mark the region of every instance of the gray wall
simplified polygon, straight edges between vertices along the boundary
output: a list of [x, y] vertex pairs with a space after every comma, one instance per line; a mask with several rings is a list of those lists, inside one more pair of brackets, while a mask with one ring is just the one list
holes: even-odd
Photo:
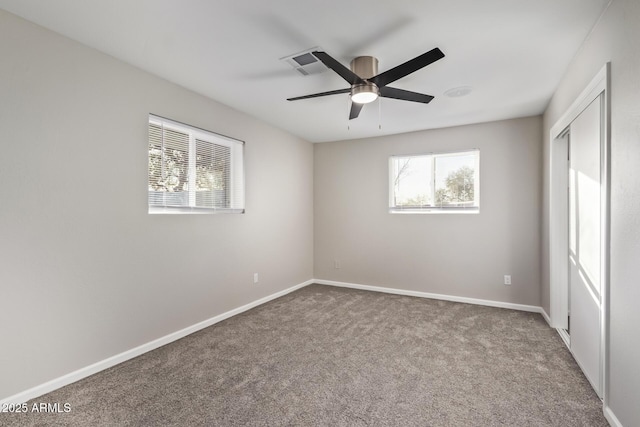
[[[313, 206], [313, 145], [231, 109], [139, 70], [0, 10], [0, 223], [0, 324], [3, 328], [0, 356], [0, 399], [6, 397], [312, 278]], [[246, 141], [246, 215], [147, 215], [147, 115], [151, 112]], [[253, 272], [260, 273], [261, 284], [253, 285]]]
[[[640, 300], [640, 271], [637, 266], [640, 255], [640, 137], [640, 52], [637, 45], [640, 38], [640, 3], [636, 0], [614, 0], [572, 62], [556, 92], [544, 116], [544, 231], [548, 228], [549, 162], [549, 130], [607, 61], [611, 62], [611, 186], [610, 298], [609, 359], [606, 369], [609, 373], [607, 383], [609, 407], [623, 426], [640, 426], [640, 411], [637, 404], [640, 393], [640, 335], [638, 329], [640, 314], [637, 305]], [[543, 234], [543, 269], [542, 284], [543, 306], [548, 310], [549, 304], [548, 233]]]
[[[511, 120], [367, 139], [316, 144], [314, 148], [315, 264], [315, 278], [433, 293], [539, 306], [541, 169], [542, 141], [540, 116]], [[388, 157], [394, 154], [413, 154], [465, 149], [480, 148], [480, 214], [388, 214]], [[503, 274], [512, 274], [513, 285], [503, 285]], [[334, 259], [340, 260], [341, 269], [334, 269]]]

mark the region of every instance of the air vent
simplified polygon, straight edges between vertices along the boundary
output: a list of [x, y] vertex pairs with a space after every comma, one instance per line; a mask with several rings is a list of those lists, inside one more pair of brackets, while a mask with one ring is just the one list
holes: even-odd
[[325, 65], [314, 56], [311, 52], [323, 50], [319, 47], [314, 47], [301, 52], [299, 52], [279, 59], [286, 62], [301, 74], [305, 76], [318, 74], [328, 69]]

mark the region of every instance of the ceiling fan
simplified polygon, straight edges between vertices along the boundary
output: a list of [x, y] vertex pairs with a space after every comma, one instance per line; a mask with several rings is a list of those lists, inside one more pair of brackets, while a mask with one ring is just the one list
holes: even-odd
[[404, 63], [382, 73], [378, 74], [378, 59], [371, 56], [363, 56], [357, 57], [351, 61], [350, 70], [325, 52], [319, 51], [311, 52], [314, 56], [339, 75], [350, 84], [350, 88], [336, 90], [286, 99], [292, 101], [345, 93], [350, 93], [351, 103], [349, 120], [357, 118], [364, 104], [375, 101], [379, 96], [413, 102], [428, 103], [434, 98], [433, 96], [391, 87], [387, 85], [420, 69], [444, 57], [443, 53], [439, 48], [435, 48]]

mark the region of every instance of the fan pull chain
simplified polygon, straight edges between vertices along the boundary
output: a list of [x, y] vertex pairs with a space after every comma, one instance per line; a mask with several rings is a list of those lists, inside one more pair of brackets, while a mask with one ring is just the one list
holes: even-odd
[[379, 130], [381, 130], [381, 100], [379, 96], [378, 100], [379, 112]]

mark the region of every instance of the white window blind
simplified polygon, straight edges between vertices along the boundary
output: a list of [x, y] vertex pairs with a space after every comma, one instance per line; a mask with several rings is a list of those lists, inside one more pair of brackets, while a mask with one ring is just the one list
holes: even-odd
[[149, 213], [244, 213], [244, 195], [243, 142], [161, 117], [149, 115], [149, 143], [148, 198]]
[[389, 210], [394, 213], [478, 212], [479, 208], [479, 150], [476, 149], [458, 152], [438, 153], [404, 156], [391, 156], [389, 162]]

